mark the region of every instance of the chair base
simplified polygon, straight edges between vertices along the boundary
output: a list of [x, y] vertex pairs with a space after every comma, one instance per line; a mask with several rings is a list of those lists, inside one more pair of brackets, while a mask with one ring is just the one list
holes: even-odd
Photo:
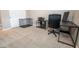
[[59, 33], [54, 30], [51, 31], [49, 31], [48, 35], [52, 33], [56, 36], [54, 37], [57, 37], [56, 33]]

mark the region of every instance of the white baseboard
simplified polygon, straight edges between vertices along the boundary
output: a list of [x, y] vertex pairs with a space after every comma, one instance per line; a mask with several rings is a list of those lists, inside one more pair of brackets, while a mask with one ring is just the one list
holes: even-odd
[[[9, 30], [17, 27], [10, 27], [8, 28], [1, 29], [4, 31]], [[18, 27], [20, 26], [16, 26]]]

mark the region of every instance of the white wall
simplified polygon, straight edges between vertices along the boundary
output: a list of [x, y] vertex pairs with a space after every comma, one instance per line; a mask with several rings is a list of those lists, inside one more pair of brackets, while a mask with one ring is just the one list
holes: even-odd
[[10, 17], [11, 27], [18, 27], [19, 25], [19, 19], [22, 18], [26, 18], [27, 14], [26, 16], [26, 11], [24, 10], [10, 10], [9, 13]]
[[24, 10], [0, 10], [0, 16], [1, 20], [0, 18], [1, 23], [0, 21], [3, 31], [5, 29], [13, 28], [14, 27], [18, 27], [19, 25], [19, 18], [26, 18], [27, 14], [26, 16], [26, 11]]
[[7, 29], [11, 27], [10, 22], [9, 15], [9, 11], [7, 10], [1, 10], [1, 19], [2, 29]]
[[47, 10], [29, 10], [29, 14], [28, 12], [30, 18], [31, 17], [33, 20], [33, 25], [36, 25], [36, 21], [38, 18], [39, 17], [43, 17], [47, 18], [48, 12]]
[[26, 10], [26, 17], [29, 18], [31, 17], [31, 14], [30, 16], [31, 12], [30, 10]]

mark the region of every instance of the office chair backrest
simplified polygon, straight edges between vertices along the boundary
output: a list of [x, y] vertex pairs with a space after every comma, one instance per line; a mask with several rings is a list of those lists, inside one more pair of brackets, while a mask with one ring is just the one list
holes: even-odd
[[64, 13], [63, 17], [62, 22], [68, 21], [69, 12], [64, 12]]
[[48, 26], [52, 28], [59, 28], [60, 27], [61, 15], [59, 14], [50, 14], [49, 17], [48, 22]]

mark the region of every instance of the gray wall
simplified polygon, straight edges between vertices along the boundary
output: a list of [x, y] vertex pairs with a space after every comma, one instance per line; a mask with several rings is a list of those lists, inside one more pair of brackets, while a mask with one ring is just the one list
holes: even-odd
[[[29, 17], [32, 17], [34, 20], [37, 20], [38, 17], [45, 17], [46, 19], [48, 19], [48, 16], [49, 14], [61, 14], [63, 16], [63, 14], [65, 11], [70, 11], [70, 15], [69, 16], [71, 16], [72, 15], [72, 11], [71, 10], [28, 10], [28, 15], [29, 15]], [[70, 18], [72, 18], [70, 17]], [[70, 20], [71, 20], [71, 19]]]
[[0, 14], [0, 29], [2, 29], [1, 20], [1, 11]]
[[0, 25], [1, 23], [1, 10], [0, 12]]
[[[33, 24], [36, 25], [36, 21], [38, 18], [39, 17], [45, 17], [46, 20], [48, 20], [48, 15], [51, 14], [61, 14], [63, 17], [63, 13], [66, 11], [69, 11], [67, 10], [28, 10], [28, 16], [32, 18], [33, 20]], [[69, 16], [69, 20], [72, 20], [72, 12], [69, 10], [71, 12]]]
[[[77, 25], [79, 26], [79, 10], [75, 10], [73, 11], [74, 17], [72, 18], [74, 18], [73, 22]], [[79, 48], [79, 33], [78, 36], [78, 40], [77, 45]], [[75, 36], [73, 36], [75, 39], [76, 31], [74, 32], [73, 30], [73, 35]]]

